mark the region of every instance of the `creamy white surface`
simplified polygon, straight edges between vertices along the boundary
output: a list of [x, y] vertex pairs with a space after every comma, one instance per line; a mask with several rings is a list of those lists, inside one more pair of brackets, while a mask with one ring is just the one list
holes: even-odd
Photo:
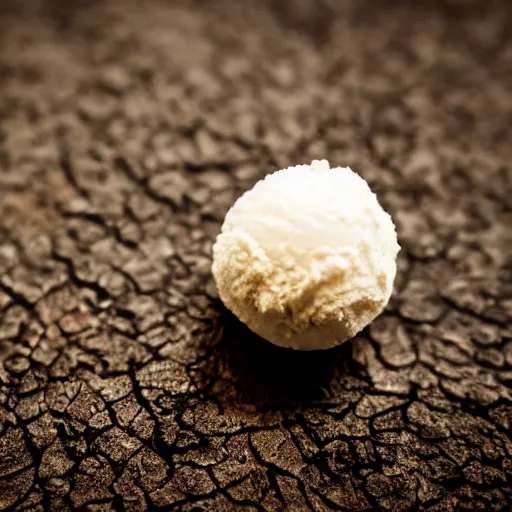
[[327, 161], [323, 160], [284, 169], [269, 175], [238, 199], [227, 215], [213, 249], [214, 256], [213, 271], [220, 297], [228, 308], [256, 333], [277, 345], [303, 350], [326, 349], [350, 339], [381, 312], [389, 300], [396, 271], [396, 257], [399, 248], [392, 219], [382, 208], [366, 182], [349, 168], [330, 168]]

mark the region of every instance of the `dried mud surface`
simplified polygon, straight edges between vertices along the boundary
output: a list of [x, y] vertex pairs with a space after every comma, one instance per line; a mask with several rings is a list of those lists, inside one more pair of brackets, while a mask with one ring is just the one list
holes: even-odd
[[[2, 1], [0, 23], [0, 510], [199, 510], [507, 511], [512, 497], [512, 253], [512, 134], [512, 10], [506, 1], [401, 1], [177, 2]], [[328, 353], [302, 354], [279, 350], [257, 338], [221, 307], [211, 278], [211, 247], [225, 213], [236, 197], [271, 170], [325, 156], [335, 165], [351, 165], [368, 180], [396, 221], [402, 248], [394, 296], [385, 313], [352, 342]]]

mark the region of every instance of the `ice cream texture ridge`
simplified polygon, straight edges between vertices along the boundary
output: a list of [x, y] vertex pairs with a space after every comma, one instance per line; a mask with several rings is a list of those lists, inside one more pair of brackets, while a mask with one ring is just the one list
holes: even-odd
[[365, 180], [349, 168], [331, 168], [326, 160], [315, 160], [309, 165], [297, 165], [269, 174], [238, 199], [228, 213], [213, 248], [213, 272], [220, 298], [231, 311], [254, 332], [276, 345], [302, 350], [327, 349], [351, 339], [383, 311], [391, 296], [396, 270], [396, 258], [400, 248], [392, 219], [381, 206]]

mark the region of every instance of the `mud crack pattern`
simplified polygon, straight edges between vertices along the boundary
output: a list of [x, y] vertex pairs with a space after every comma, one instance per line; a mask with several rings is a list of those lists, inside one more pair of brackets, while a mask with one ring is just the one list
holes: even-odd
[[[512, 492], [512, 279], [512, 170], [512, 40], [511, 10], [506, 1], [385, 1], [137, 2], [2, 1], [0, 21], [0, 508], [20, 511], [65, 510], [302, 511], [508, 510]], [[271, 170], [324, 157], [334, 165], [351, 165], [368, 180], [396, 221], [402, 247], [395, 292], [387, 311], [354, 341], [326, 354], [286, 353], [263, 342], [222, 309], [211, 276], [211, 247], [223, 218], [235, 198]]]

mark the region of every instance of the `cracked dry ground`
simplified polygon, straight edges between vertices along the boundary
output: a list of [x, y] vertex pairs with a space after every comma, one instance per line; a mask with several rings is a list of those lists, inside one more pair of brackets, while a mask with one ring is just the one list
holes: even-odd
[[[512, 492], [512, 372], [511, 193], [512, 48], [510, 7], [504, 2], [423, 2], [414, 9], [404, 2], [199, 2], [47, 2], [2, 1], [0, 49], [0, 508], [18, 510], [248, 510], [447, 511], [508, 510]], [[384, 314], [352, 342], [326, 353], [290, 353], [262, 342], [222, 308], [210, 272], [212, 243], [227, 209], [238, 196], [269, 171], [324, 156], [335, 165], [351, 165], [368, 180], [396, 221], [402, 248], [394, 296]]]

